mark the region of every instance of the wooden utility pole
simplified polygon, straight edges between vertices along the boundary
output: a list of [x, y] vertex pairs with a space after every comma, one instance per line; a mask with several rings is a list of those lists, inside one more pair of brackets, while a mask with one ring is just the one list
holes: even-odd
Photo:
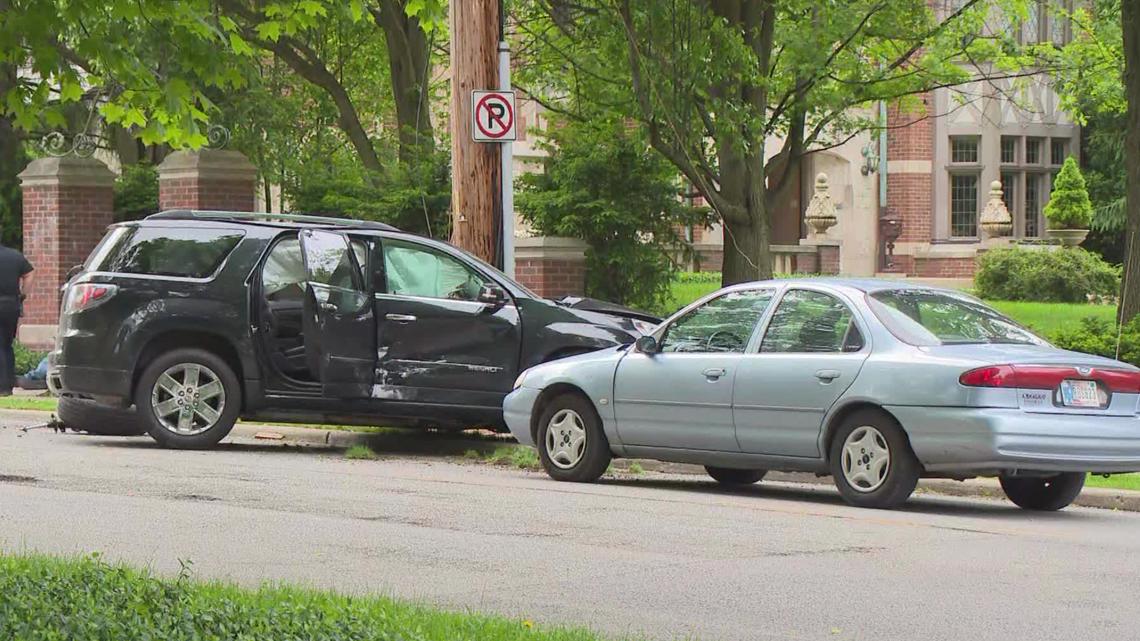
[[451, 110], [450, 121], [452, 152], [452, 243], [493, 264], [497, 261], [496, 250], [499, 232], [496, 222], [501, 205], [499, 191], [501, 167], [500, 149], [497, 144], [480, 143], [472, 141], [472, 91], [498, 89], [498, 45], [500, 33], [500, 0], [453, 0], [449, 5], [451, 40]]

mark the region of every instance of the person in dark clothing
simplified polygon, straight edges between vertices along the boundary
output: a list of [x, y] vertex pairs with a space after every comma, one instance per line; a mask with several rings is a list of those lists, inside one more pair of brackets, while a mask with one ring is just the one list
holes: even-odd
[[14, 249], [0, 245], [0, 396], [11, 395], [16, 376], [15, 367], [15, 357], [13, 347], [22, 310], [23, 293], [26, 289], [28, 279], [33, 267], [22, 253]]

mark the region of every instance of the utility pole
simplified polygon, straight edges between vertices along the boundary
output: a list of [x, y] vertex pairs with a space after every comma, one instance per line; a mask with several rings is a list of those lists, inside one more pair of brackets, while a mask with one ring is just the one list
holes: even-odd
[[500, 0], [454, 0], [449, 3], [451, 71], [451, 110], [450, 121], [452, 152], [452, 243], [493, 264], [501, 264], [500, 253], [497, 249], [502, 236], [502, 206], [500, 190], [502, 153], [497, 145], [474, 142], [472, 132], [472, 91], [499, 89], [498, 53], [501, 25]]

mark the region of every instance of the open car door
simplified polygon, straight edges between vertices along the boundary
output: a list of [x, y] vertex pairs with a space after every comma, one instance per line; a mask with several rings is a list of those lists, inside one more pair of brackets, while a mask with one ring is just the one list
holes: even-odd
[[321, 382], [325, 396], [339, 398], [362, 398], [371, 396], [376, 356], [375, 346], [376, 332], [372, 296], [366, 287], [360, 267], [346, 235], [320, 230], [302, 230], [300, 238], [308, 278], [304, 301], [303, 326], [307, 362], [310, 370]]

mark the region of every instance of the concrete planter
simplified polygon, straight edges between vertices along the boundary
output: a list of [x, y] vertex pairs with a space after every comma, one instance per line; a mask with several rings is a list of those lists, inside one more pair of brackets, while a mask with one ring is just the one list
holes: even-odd
[[1057, 240], [1065, 247], [1074, 247], [1080, 245], [1086, 238], [1089, 233], [1088, 229], [1046, 229], [1046, 237]]

